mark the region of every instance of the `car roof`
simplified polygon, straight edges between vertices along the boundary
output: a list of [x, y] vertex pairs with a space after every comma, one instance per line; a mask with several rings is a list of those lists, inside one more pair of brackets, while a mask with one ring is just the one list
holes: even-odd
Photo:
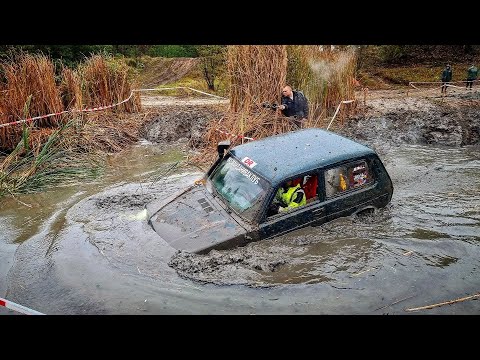
[[284, 179], [338, 162], [375, 153], [371, 148], [332, 132], [316, 128], [309, 128], [268, 137], [233, 147], [230, 151], [234, 156], [241, 160], [247, 156], [256, 163], [252, 170], [270, 181], [275, 186]]

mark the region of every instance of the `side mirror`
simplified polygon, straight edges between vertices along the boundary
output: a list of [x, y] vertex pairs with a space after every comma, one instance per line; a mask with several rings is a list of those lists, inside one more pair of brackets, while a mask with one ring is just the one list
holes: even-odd
[[224, 157], [225, 153], [225, 151], [229, 148], [231, 144], [230, 140], [226, 140], [218, 143], [217, 148], [218, 154], [220, 159]]
[[225, 155], [225, 151], [229, 148], [231, 144], [230, 140], [226, 140], [218, 143], [217, 148], [218, 153], [219, 157], [211, 167], [207, 173], [207, 177], [211, 175], [214, 170], [218, 165], [221, 161]]

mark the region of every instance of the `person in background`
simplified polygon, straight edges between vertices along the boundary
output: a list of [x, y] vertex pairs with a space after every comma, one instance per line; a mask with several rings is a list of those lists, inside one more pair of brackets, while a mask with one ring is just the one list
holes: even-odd
[[467, 72], [467, 76], [466, 89], [470, 88], [471, 89], [472, 89], [473, 83], [477, 78], [478, 74], [478, 68], [473, 64], [468, 68]]
[[278, 107], [286, 117], [294, 117], [294, 121], [296, 125], [300, 128], [304, 128], [305, 122], [308, 118], [309, 112], [308, 105], [308, 101], [303, 93], [299, 91], [292, 90], [291, 86], [286, 85], [282, 90], [282, 94], [281, 103]]
[[443, 71], [441, 77], [442, 85], [441, 92], [446, 94], [448, 84], [452, 79], [452, 70], [450, 65], [448, 63]]

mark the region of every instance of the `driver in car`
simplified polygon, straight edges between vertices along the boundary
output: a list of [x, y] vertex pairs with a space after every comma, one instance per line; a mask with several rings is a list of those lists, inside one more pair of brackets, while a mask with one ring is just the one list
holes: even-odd
[[301, 184], [293, 185], [293, 179], [283, 184], [283, 186], [279, 188], [275, 197], [276, 200], [279, 204], [278, 213], [288, 211], [292, 209], [306, 204], [306, 198], [304, 190], [299, 186]]

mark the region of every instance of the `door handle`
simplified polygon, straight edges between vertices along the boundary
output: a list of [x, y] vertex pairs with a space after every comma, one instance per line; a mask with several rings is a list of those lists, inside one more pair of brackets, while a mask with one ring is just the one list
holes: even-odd
[[323, 215], [325, 213], [325, 209], [323, 206], [322, 208], [318, 208], [312, 211], [312, 214], [315, 215]]

